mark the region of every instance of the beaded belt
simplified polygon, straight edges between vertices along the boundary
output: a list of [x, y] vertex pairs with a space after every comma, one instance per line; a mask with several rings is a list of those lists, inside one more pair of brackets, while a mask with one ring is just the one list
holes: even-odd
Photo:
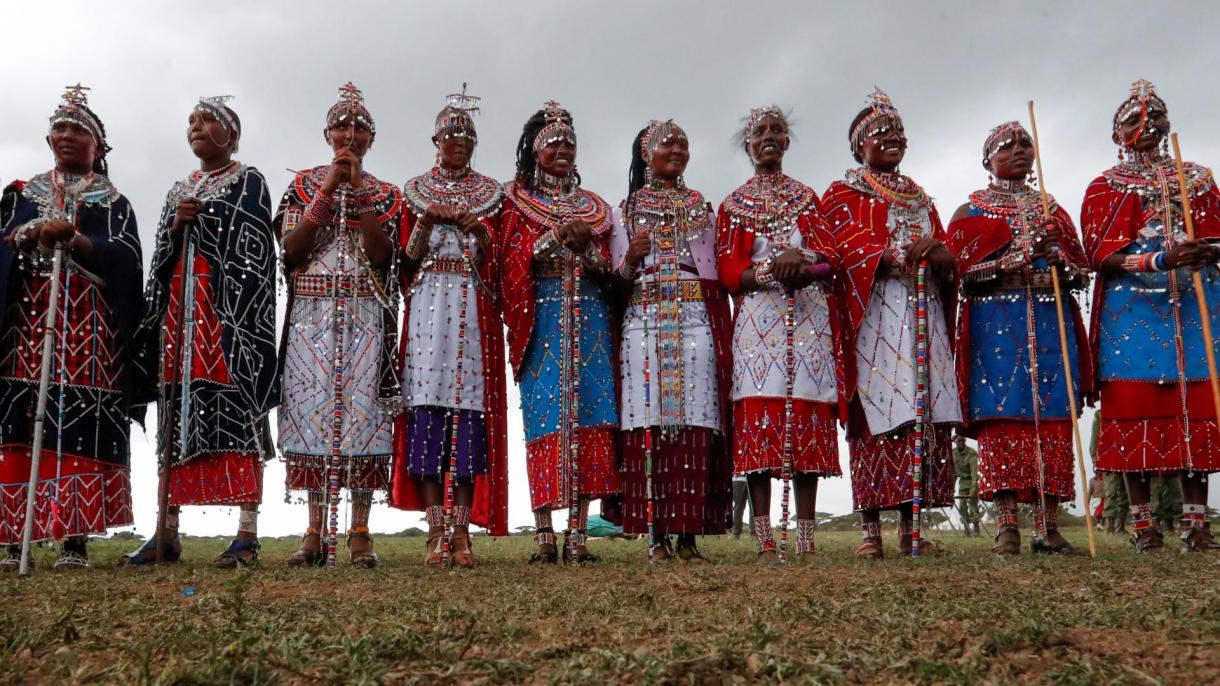
[[1052, 275], [1048, 272], [1035, 272], [1027, 276], [1023, 274], [1006, 274], [1000, 277], [995, 288], [1002, 290], [1023, 290], [1028, 287], [1037, 289], [1053, 287]]
[[[637, 284], [632, 291], [630, 298], [630, 306], [652, 304], [660, 301], [661, 286], [654, 281], [649, 281], [643, 284]], [[678, 280], [674, 285], [676, 293], [673, 300], [680, 302], [687, 301], [698, 302], [703, 300], [703, 295], [701, 281], [690, 279]]]
[[[294, 295], [298, 297], [332, 297], [336, 292], [336, 278], [330, 275], [307, 274], [296, 276], [294, 282]], [[373, 286], [368, 277], [350, 280], [352, 290], [347, 294], [359, 297], [371, 297], [375, 294]]]
[[422, 271], [460, 274], [464, 273], [467, 262], [462, 258], [436, 258], [424, 263]]

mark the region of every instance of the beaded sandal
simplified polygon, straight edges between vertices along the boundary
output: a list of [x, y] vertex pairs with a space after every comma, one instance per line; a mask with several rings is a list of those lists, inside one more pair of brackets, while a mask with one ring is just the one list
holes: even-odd
[[1020, 535], [1018, 529], [1008, 528], [1004, 528], [999, 531], [995, 537], [991, 552], [998, 555], [1020, 555]]
[[[946, 554], [944, 549], [927, 539], [920, 539], [920, 557], [939, 557]], [[912, 539], [910, 536], [902, 535], [899, 541], [899, 551], [902, 556], [911, 556], [912, 550]]]
[[856, 549], [854, 554], [857, 558], [880, 559], [884, 558], [884, 549], [880, 538], [874, 538], [870, 537], [863, 540], [862, 544]]
[[[119, 560], [119, 565], [141, 566], [152, 565], [156, 563], [156, 537], [154, 536], [146, 541], [143, 545], [134, 552], [123, 555]], [[162, 550], [162, 561], [171, 563], [180, 561], [182, 549], [180, 538], [176, 532], [173, 537]]]
[[259, 551], [261, 547], [257, 540], [249, 541], [235, 538], [230, 544], [228, 548], [217, 556], [213, 562], [213, 567], [219, 569], [233, 569], [257, 565], [259, 558]]
[[[287, 558], [286, 562], [290, 567], [311, 566], [321, 566], [326, 558], [324, 546], [318, 531], [310, 527], [302, 539], [301, 546]], [[306, 544], [311, 538], [317, 541], [317, 547], [310, 547]]]
[[[370, 569], [375, 567], [378, 563], [379, 559], [373, 549], [373, 540], [366, 527], [358, 527], [357, 529], [349, 530], [347, 538], [347, 546], [350, 551], [350, 561], [352, 565]], [[368, 545], [368, 549], [361, 551], [351, 550], [351, 544], [354, 539], [357, 540], [364, 540]]]
[[1164, 547], [1163, 535], [1156, 527], [1149, 527], [1132, 534], [1131, 538], [1131, 542], [1137, 554], [1160, 552]]
[[579, 565], [592, 564], [600, 561], [600, 557], [589, 552], [585, 543], [588, 537], [584, 534], [578, 532], [569, 538], [566, 535], [563, 546], [563, 559], [566, 565], [568, 563]]
[[652, 561], [655, 563], [669, 561], [673, 556], [673, 552], [670, 540], [668, 536], [658, 537], [656, 545], [652, 548]]

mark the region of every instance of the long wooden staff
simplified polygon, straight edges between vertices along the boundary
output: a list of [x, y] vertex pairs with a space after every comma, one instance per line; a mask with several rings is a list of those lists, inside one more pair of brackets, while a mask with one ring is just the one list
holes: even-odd
[[[1214, 350], [1214, 341], [1211, 326], [1211, 316], [1203, 286], [1201, 273], [1197, 270], [1192, 270], [1192, 280], [1199, 308], [1211, 389], [1218, 419], [1220, 416], [1220, 379], [1217, 372], [1217, 365]], [[1177, 132], [1170, 134], [1174, 151], [1176, 170], [1187, 238], [1194, 241], [1195, 235], [1188, 189]]]
[[34, 523], [36, 495], [40, 473], [40, 461], [44, 439], [43, 435], [49, 392], [50, 380], [63, 258], [63, 245], [57, 245], [54, 249], [47, 309], [44, 322], [42, 357], [40, 363], [39, 387], [34, 420], [30, 478], [28, 487], [19, 571], [19, 575], [24, 576], [29, 575], [29, 570]]
[[[1051, 264], [1050, 269], [1055, 300], [1060, 343], [1075, 449], [1077, 463], [1081, 481], [1090, 556], [1097, 557], [1097, 547], [1091, 508], [1091, 502], [1083, 453], [1083, 445], [1079, 428], [1078, 411], [1068, 349], [1063, 299], [1061, 292], [1058, 266]], [[1049, 204], [1043, 170], [1033, 100], [1028, 105], [1035, 155], [1043, 215], [1044, 220], [1051, 219]]]

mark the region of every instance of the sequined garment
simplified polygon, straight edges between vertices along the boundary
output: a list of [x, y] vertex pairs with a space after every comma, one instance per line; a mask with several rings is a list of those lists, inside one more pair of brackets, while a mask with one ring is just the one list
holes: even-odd
[[[1055, 301], [1047, 262], [1039, 256], [1024, 268], [1001, 270], [996, 266], [1033, 250], [1032, 239], [1042, 221], [1039, 193], [1027, 187], [1003, 189], [993, 186], [971, 194], [966, 213], [949, 224], [947, 246], [956, 254], [965, 285], [960, 306], [957, 345], [957, 371], [967, 425], [961, 432], [979, 441], [979, 497], [989, 501], [1000, 491], [1014, 491], [1019, 502], [1040, 502], [1041, 495], [1069, 501], [1074, 495], [1074, 466], [1067, 394]], [[1068, 352], [1078, 409], [1090, 384], [1089, 362], [1077, 343], [1084, 326], [1074, 298], [1067, 297]], [[1075, 228], [1067, 214], [1052, 201], [1050, 205], [1061, 236], [1061, 253], [1067, 266], [1061, 277], [1064, 283], [1084, 283], [1075, 276], [1087, 269]], [[1036, 352], [1031, 365], [1031, 344]]]
[[806, 251], [806, 255], [837, 266], [837, 256], [813, 189], [782, 174], [754, 176], [725, 199], [718, 216], [718, 258], [721, 280], [734, 295], [733, 378], [731, 392], [734, 420], [734, 473], [777, 472], [782, 467], [785, 426], [792, 432], [794, 472], [839, 476], [836, 430], [833, 418], [839, 395], [836, 341], [837, 322], [827, 288], [818, 282], [794, 293], [792, 416], [786, 417], [785, 400], [787, 393], [787, 298], [783, 288], [773, 287], [741, 291], [741, 276], [748, 268], [759, 268], [790, 248]]
[[20, 543], [23, 531], [43, 345], [42, 329], [49, 301], [51, 261], [31, 253], [14, 253], [3, 239], [32, 222], [52, 218], [73, 221], [92, 242], [94, 255], [88, 269], [65, 256], [61, 279], [40, 476], [35, 505], [34, 540], [58, 539], [68, 536], [97, 534], [132, 523], [130, 478], [129, 422], [142, 414], [130, 397], [131, 338], [143, 311], [141, 249], [131, 205], [104, 176], [64, 177], [54, 170], [8, 186], [0, 200], [0, 514], [0, 544]]
[[[439, 476], [448, 469], [451, 446], [457, 447], [456, 472], [459, 478], [474, 478], [475, 492], [471, 520], [494, 535], [506, 535], [508, 494], [505, 359], [498, 300], [499, 265], [493, 251], [500, 232], [504, 195], [497, 181], [472, 171], [454, 179], [435, 167], [426, 174], [410, 179], [403, 188], [407, 205], [400, 247], [405, 249], [428, 206], [433, 203], [467, 209], [477, 217], [492, 240], [492, 249], [484, 255], [472, 241], [469, 263], [464, 259], [464, 236], [453, 226], [434, 226], [426, 252], [417, 267], [400, 274], [406, 302], [400, 360], [404, 411], [395, 428], [395, 461], [391, 505], [408, 510], [423, 510], [425, 506], [418, 480], [420, 476]], [[462, 384], [459, 403], [456, 384], [460, 336], [462, 340]], [[458, 412], [457, 440], [452, 442], [453, 412]], [[465, 303], [464, 331], [461, 335], [463, 299]]]
[[[619, 367], [622, 449], [623, 528], [626, 533], [647, 533], [647, 480], [646, 433], [653, 427], [651, 454], [655, 533], [721, 534], [731, 497], [731, 462], [727, 432], [727, 395], [730, 365], [728, 300], [718, 282], [715, 258], [715, 217], [703, 195], [689, 188], [643, 188], [636, 191], [617, 208], [611, 240], [611, 261], [622, 271], [630, 239], [642, 230], [650, 232], [654, 248], [636, 268], [621, 328]], [[645, 364], [650, 372], [646, 389], [644, 375]]]
[[[1159, 472], [1186, 468], [1207, 472], [1220, 471], [1220, 434], [1208, 383], [1199, 309], [1188, 269], [1169, 272], [1128, 272], [1099, 277], [1094, 297], [1091, 343], [1097, 364], [1102, 416], [1097, 463], [1103, 470]], [[1139, 159], [1122, 163], [1104, 173], [1087, 188], [1081, 220], [1087, 254], [1096, 270], [1109, 255], [1162, 251], [1186, 238], [1178, 187], [1171, 159]], [[1185, 165], [1196, 239], [1220, 239], [1220, 196], [1209, 168], [1189, 163]], [[1213, 331], [1220, 327], [1220, 276], [1214, 266], [1201, 270]], [[1177, 330], [1183, 335], [1180, 353], [1177, 342]], [[1166, 210], [1172, 219], [1166, 226]]]
[[[372, 269], [361, 248], [359, 219], [352, 199], [344, 200], [341, 190], [334, 199], [335, 211], [344, 203], [348, 208], [349, 243], [340, 245], [337, 219], [319, 229], [315, 246], [307, 262], [288, 273], [289, 293], [283, 344], [282, 400], [278, 411], [279, 447], [287, 464], [289, 489], [316, 492], [325, 489], [334, 413], [332, 365], [335, 339], [335, 306], [340, 283], [351, 280], [346, 293], [347, 316], [343, 340], [347, 365], [344, 370], [340, 486], [354, 490], [384, 490], [389, 488], [389, 467], [392, 451], [392, 420], [399, 407], [400, 395], [393, 360], [396, 350], [396, 284], [381, 270]], [[294, 229], [324, 183], [327, 165], [299, 173], [282, 199], [275, 220], [282, 238]], [[403, 204], [400, 189], [364, 173], [364, 184], [374, 190], [372, 201], [377, 222], [396, 245]], [[341, 250], [343, 267], [339, 271]]]
[[[268, 415], [278, 400], [279, 388], [276, 376], [275, 285], [276, 249], [269, 195], [264, 177], [255, 169], [236, 162], [212, 174], [196, 171], [170, 189], [161, 216], [146, 296], [147, 309], [137, 337], [138, 350], [136, 366], [142, 401], [159, 403], [159, 413], [170, 413], [170, 424], [158, 418], [158, 455], [163, 455], [167, 440], [171, 456], [170, 505], [187, 505], [256, 502], [262, 499], [262, 462], [273, 456]], [[193, 330], [186, 451], [180, 441], [183, 374], [178, 354], [183, 336], [180, 299], [182, 288], [181, 241], [171, 234], [178, 202], [190, 196], [202, 201], [195, 227], [186, 227], [196, 244], [193, 264]]]
[[608, 263], [612, 210], [599, 196], [579, 188], [562, 195], [527, 190], [511, 183], [507, 193], [510, 201], [504, 212], [500, 253], [502, 262], [501, 291], [508, 330], [509, 360], [520, 387], [532, 510], [569, 506], [568, 458], [559, 451], [564, 438], [578, 441], [581, 456], [577, 468], [579, 496], [595, 499], [620, 492], [615, 441], [619, 420], [615, 382], [615, 328], [606, 293], [594, 269], [585, 269], [578, 296], [581, 310], [578, 412], [567, 425], [561, 421], [564, 390], [561, 380], [562, 356], [571, 341], [564, 341], [563, 312], [573, 306], [565, 296], [563, 270], [564, 250], [554, 245], [552, 230], [569, 218], [586, 220], [594, 231], [589, 259], [599, 258], [603, 265]]
[[[913, 499], [910, 469], [915, 413], [915, 288], [910, 274], [900, 265], [884, 277], [875, 276], [883, 253], [891, 249], [899, 254], [909, 240], [928, 235], [944, 241], [945, 234], [932, 201], [914, 181], [902, 175], [883, 175], [861, 168], [849, 171], [845, 180], [833, 183], [824, 195], [823, 208], [837, 243], [845, 277], [838, 282], [843, 321], [845, 395], [849, 402], [847, 426], [851, 456], [854, 500], [857, 509], [894, 508]], [[961, 421], [961, 409], [953, 363], [955, 284], [928, 277], [928, 395], [932, 428], [926, 431], [923, 504], [928, 507], [950, 504], [953, 474], [947, 430]]]

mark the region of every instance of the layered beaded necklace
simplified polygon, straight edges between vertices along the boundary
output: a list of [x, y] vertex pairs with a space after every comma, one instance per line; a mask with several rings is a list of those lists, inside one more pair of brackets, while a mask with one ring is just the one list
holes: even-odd
[[812, 189], [781, 172], [757, 174], [731, 193], [725, 201], [725, 210], [734, 224], [749, 223], [751, 231], [757, 235], [786, 246], [796, 217], [810, 208], [816, 201], [816, 194]]
[[565, 183], [558, 185], [545, 184], [537, 189], [526, 189], [518, 183], [512, 184], [511, 191], [515, 206], [528, 218], [546, 230], [554, 229], [567, 221], [582, 220], [591, 226], [595, 235], [601, 234], [610, 227], [612, 220], [611, 208], [596, 195], [584, 191], [577, 185]]
[[404, 194], [416, 216], [422, 216], [431, 203], [464, 208], [482, 220], [498, 213], [504, 196], [500, 184], [494, 180], [470, 169], [452, 171], [441, 167], [434, 167], [428, 173], [409, 180], [404, 187]]

